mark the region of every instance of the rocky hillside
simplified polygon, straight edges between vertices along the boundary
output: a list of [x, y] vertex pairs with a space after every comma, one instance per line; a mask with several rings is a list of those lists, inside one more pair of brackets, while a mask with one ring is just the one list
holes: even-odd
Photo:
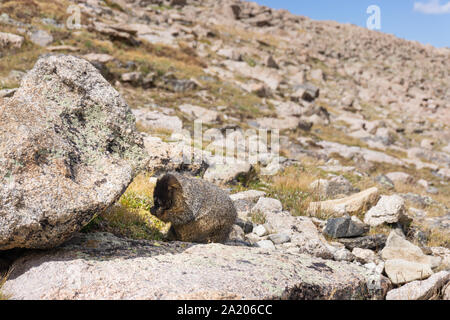
[[[351, 25], [318, 21], [251, 3], [232, 0], [4, 0], [0, 5], [0, 273], [0, 299], [71, 299], [82, 298], [141, 299], [189, 298], [199, 299], [450, 299], [450, 48], [440, 49]], [[228, 190], [239, 215], [227, 244], [196, 244], [165, 241], [169, 226], [150, 214], [156, 179], [164, 173], [175, 170], [201, 178]], [[228, 142], [235, 145], [239, 160], [222, 162], [219, 156]], [[203, 121], [203, 140], [189, 140], [184, 133], [193, 133], [197, 119]], [[192, 146], [196, 153], [192, 162], [183, 161], [183, 151]], [[263, 129], [270, 129], [268, 140], [257, 134]], [[278, 135], [279, 157], [273, 144]], [[35, 252], [36, 248], [54, 249]]]

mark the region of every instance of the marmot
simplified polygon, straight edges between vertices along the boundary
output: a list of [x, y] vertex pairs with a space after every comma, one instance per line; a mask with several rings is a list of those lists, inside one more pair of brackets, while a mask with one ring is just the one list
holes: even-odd
[[172, 223], [168, 238], [174, 240], [188, 242], [206, 243], [213, 242], [225, 242], [228, 238], [237, 217], [237, 213], [233, 203], [227, 193], [216, 186], [206, 181], [176, 173], [170, 173], [158, 179], [154, 192], [154, 207], [151, 208], [151, 213], [163, 221]]

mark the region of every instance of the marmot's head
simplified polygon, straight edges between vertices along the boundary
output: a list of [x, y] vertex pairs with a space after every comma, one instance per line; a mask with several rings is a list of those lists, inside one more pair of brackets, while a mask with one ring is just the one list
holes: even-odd
[[172, 222], [171, 215], [178, 212], [180, 208], [176, 208], [179, 204], [177, 197], [181, 197], [182, 188], [176, 177], [170, 174], [165, 175], [165, 176], [158, 180], [154, 190], [154, 206], [150, 209], [151, 213], [161, 220], [165, 222]]

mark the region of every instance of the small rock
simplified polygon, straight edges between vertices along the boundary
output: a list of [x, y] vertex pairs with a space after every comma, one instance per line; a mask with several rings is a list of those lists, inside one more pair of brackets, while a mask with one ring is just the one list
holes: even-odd
[[371, 263], [377, 263], [379, 259], [377, 257], [374, 251], [370, 250], [371, 249], [354, 248], [352, 251], [352, 253], [356, 258], [357, 261], [364, 264]]
[[253, 230], [253, 223], [244, 220], [237, 217], [236, 224], [242, 228], [245, 234], [251, 233]]
[[96, 62], [105, 64], [114, 60], [115, 58], [112, 56], [108, 54], [89, 53], [82, 56], [85, 59], [92, 63], [92, 62]]
[[230, 195], [230, 197], [234, 203], [235, 207], [238, 212], [249, 212], [259, 199], [259, 198], [264, 196], [266, 193], [262, 191], [253, 190], [249, 190], [247, 191], [246, 191], [235, 194]]
[[262, 240], [265, 240], [253, 233], [249, 233], [248, 235], [247, 233], [245, 237], [246, 241], [247, 241], [253, 245], [254, 245], [258, 242]]
[[48, 45], [53, 42], [53, 38], [50, 34], [43, 30], [38, 30], [33, 32], [32, 32], [30, 36], [30, 41], [39, 46], [44, 47]]
[[13, 94], [18, 90], [16, 89], [3, 89], [1, 90], [0, 91], [0, 98], [9, 98], [15, 95]]
[[23, 45], [24, 39], [22, 36], [17, 35], [9, 33], [0, 32], [0, 48], [12, 48], [19, 49]]
[[184, 104], [184, 105], [179, 106], [180, 111], [184, 113], [189, 116], [192, 120], [201, 120], [205, 123], [213, 123], [217, 121], [219, 116], [218, 112], [217, 112], [213, 110], [209, 110], [201, 107], [188, 104]]
[[399, 222], [402, 224], [407, 225], [411, 220], [406, 216], [405, 211], [405, 201], [401, 197], [397, 195], [391, 196], [382, 196], [378, 202], [376, 206], [372, 207], [366, 214], [364, 218], [364, 222], [372, 227], [376, 227], [385, 223], [390, 223], [390, 224]]
[[413, 179], [409, 174], [402, 172], [390, 172], [392, 173], [387, 173], [386, 175], [389, 179], [395, 183], [401, 183], [405, 184], [410, 183], [414, 180]]
[[276, 233], [278, 234], [273, 234], [269, 236], [269, 238], [273, 243], [278, 245], [281, 244], [286, 243], [291, 241], [291, 239], [289, 235], [285, 233]]
[[390, 234], [386, 242], [386, 245], [381, 252], [381, 257], [385, 260], [400, 259], [406, 261], [428, 265], [430, 269], [438, 267], [440, 264], [442, 259], [438, 257], [429, 256], [425, 255], [421, 249], [404, 238], [404, 236], [394, 229]]
[[327, 235], [333, 238], [348, 238], [360, 236], [369, 231], [369, 227], [365, 225], [357, 222], [353, 220], [349, 217], [343, 217], [341, 218], [333, 218], [328, 220], [324, 232]]
[[377, 234], [379, 235], [373, 235], [362, 237], [353, 238], [339, 239], [337, 241], [343, 244], [344, 244], [347, 249], [352, 250], [355, 248], [378, 250], [382, 249], [385, 245], [387, 238], [388, 237], [382, 234]]
[[163, 129], [168, 130], [174, 132], [181, 132], [183, 125], [182, 121], [176, 116], [170, 116], [158, 111], [152, 111], [144, 109], [133, 109], [132, 111], [138, 123], [146, 128], [151, 129]]
[[132, 84], [134, 86], [140, 86], [142, 82], [142, 73], [140, 72], [128, 72], [130, 73], [125, 73], [121, 75], [121, 79], [123, 83], [124, 82]]
[[338, 176], [328, 180], [320, 179], [313, 182], [310, 186], [310, 190], [325, 198], [331, 197], [339, 195], [348, 195], [356, 191], [348, 180], [342, 176]]
[[231, 198], [233, 202], [241, 200], [257, 201], [258, 200], [266, 194], [264, 191], [254, 190], [249, 190], [245, 191], [230, 195], [230, 199]]
[[345, 261], [350, 262], [355, 260], [355, 256], [348, 250], [345, 248], [340, 248], [342, 249], [337, 249], [337, 250], [333, 252], [335, 262], [336, 261]]
[[450, 283], [444, 288], [443, 293], [443, 300], [449, 301], [450, 299]]
[[385, 175], [380, 175], [375, 178], [375, 181], [384, 186], [388, 188], [389, 189], [394, 189], [395, 187], [395, 186], [394, 182]]
[[319, 81], [319, 82], [324, 80], [324, 75], [322, 70], [320, 69], [315, 69], [311, 71], [310, 74], [311, 79], [314, 80]]
[[275, 249], [275, 246], [273, 242], [269, 240], [262, 240], [258, 242], [257, 241], [256, 246], [260, 248], [271, 249]]
[[276, 199], [271, 198], [261, 197], [258, 201], [256, 205], [252, 208], [251, 212], [272, 213], [280, 213], [282, 210], [282, 205], [280, 201]]
[[365, 207], [369, 207], [375, 203], [378, 198], [378, 188], [374, 187], [361, 192], [342, 199], [330, 200], [319, 202], [311, 202], [307, 211], [311, 215], [316, 215], [320, 213], [325, 214], [336, 216], [342, 216], [346, 214], [356, 214], [361, 211]]
[[239, 226], [235, 224], [233, 226], [229, 236], [229, 241], [238, 242], [245, 242], [245, 237], [244, 230]]
[[398, 194], [404, 199], [410, 201], [424, 208], [432, 205], [437, 203], [430, 197], [428, 196], [423, 196], [418, 194], [412, 193], [407, 193], [405, 194]]
[[268, 234], [268, 232], [264, 226], [263, 225], [259, 225], [257, 226], [253, 229], [253, 233], [260, 237], [262, 237]]
[[271, 55], [267, 57], [266, 62], [267, 63], [265, 63], [267, 67], [272, 68], [279, 69], [279, 67], [272, 55]]
[[442, 271], [433, 275], [426, 280], [420, 281], [414, 281], [407, 284], [399, 288], [391, 290], [387, 293], [386, 300], [427, 300], [438, 297], [440, 291], [446, 283], [450, 281], [450, 272], [446, 271]]
[[236, 61], [242, 61], [242, 56], [240, 52], [233, 48], [224, 48], [217, 51], [217, 54], [228, 59]]
[[417, 184], [421, 186], [425, 189], [426, 189], [430, 186], [428, 182], [427, 181], [423, 179], [419, 179], [417, 182]]
[[433, 273], [429, 265], [430, 264], [425, 264], [414, 262], [398, 259], [394, 259], [385, 261], [385, 271], [389, 278], [393, 284], [402, 284], [417, 280], [425, 279], [432, 275]]
[[224, 158], [220, 156], [209, 158], [207, 160], [208, 167], [203, 177], [206, 180], [216, 184], [223, 185], [235, 181], [241, 177], [245, 179], [251, 174], [253, 166], [250, 163], [233, 158]]

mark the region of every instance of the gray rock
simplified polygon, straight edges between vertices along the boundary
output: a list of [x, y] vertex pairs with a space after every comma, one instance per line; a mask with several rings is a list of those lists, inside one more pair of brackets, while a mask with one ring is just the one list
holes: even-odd
[[9, 33], [0, 32], [0, 48], [4, 49], [5, 48], [11, 48], [20, 49], [23, 44], [24, 40], [25, 39], [21, 36]]
[[275, 233], [277, 234], [273, 234], [269, 235], [269, 238], [273, 243], [277, 245], [285, 243], [292, 241], [291, 240], [290, 236], [286, 233]]
[[43, 30], [38, 30], [30, 33], [30, 41], [39, 46], [44, 47], [52, 43], [53, 42], [53, 38], [52, 35]]
[[262, 241], [258, 241], [255, 246], [260, 248], [269, 249], [275, 249], [274, 243], [270, 240], [260, 240]]
[[386, 175], [389, 179], [395, 183], [402, 183], [404, 184], [411, 183], [413, 179], [409, 174], [402, 172], [390, 172], [392, 173], [387, 173]]
[[254, 190], [249, 190], [247, 191], [246, 191], [230, 195], [230, 197], [234, 203], [235, 207], [238, 212], [250, 212], [250, 211], [256, 203], [261, 197], [265, 196], [266, 193], [262, 191]]
[[431, 197], [427, 196], [423, 196], [418, 194], [412, 193], [408, 193], [404, 194], [398, 194], [404, 199], [410, 201], [422, 207], [423, 208], [436, 204], [436, 200], [435, 202]]
[[353, 248], [352, 253], [355, 257], [357, 261], [363, 264], [372, 263], [376, 263], [380, 260], [375, 253], [375, 252], [369, 249]]
[[319, 97], [320, 91], [320, 89], [315, 86], [311, 84], [307, 83], [308, 84], [301, 84], [294, 87], [294, 94], [290, 97], [295, 101], [299, 101], [304, 100], [310, 102], [314, 101], [315, 99]]
[[396, 195], [390, 196], [382, 196], [378, 202], [376, 206], [372, 207], [365, 215], [364, 220], [365, 223], [373, 227], [381, 225], [385, 223], [391, 224], [399, 222], [404, 225], [408, 225], [411, 221], [405, 213], [405, 201], [400, 196]]
[[266, 66], [270, 68], [280, 69], [279, 68], [279, 67], [277, 63], [273, 57], [272, 55], [269, 55], [266, 60], [265, 63]]
[[0, 91], [0, 98], [9, 98], [13, 96], [17, 90], [18, 89], [3, 89], [1, 90]]
[[121, 75], [121, 81], [124, 82], [132, 84], [134, 86], [140, 86], [142, 83], [143, 77], [141, 72], [128, 72], [130, 73], [125, 73]]
[[375, 178], [375, 181], [384, 186], [388, 188], [389, 189], [394, 189], [395, 187], [395, 186], [394, 182], [385, 175], [380, 175]]
[[335, 261], [345, 261], [350, 262], [354, 260], [355, 260], [355, 256], [348, 250], [345, 248], [341, 248], [339, 249], [338, 249], [333, 252]]
[[347, 216], [348, 217], [337, 218], [333, 218], [328, 220], [324, 231], [325, 234], [333, 238], [348, 238], [361, 236], [369, 230], [368, 226], [358, 222]]
[[268, 234], [268, 232], [264, 226], [262, 225], [258, 225], [253, 229], [253, 233], [260, 237], [262, 237]]
[[271, 225], [271, 227], [279, 233], [285, 233], [289, 235], [291, 239], [290, 244], [293, 248], [297, 248], [299, 252], [308, 254], [325, 259], [332, 259], [333, 255], [325, 238], [318, 230], [310, 218], [298, 216], [299, 217], [294, 217], [288, 212], [266, 212], [265, 216], [266, 218], [266, 222]]
[[427, 188], [426, 192], [430, 194], [436, 195], [440, 192], [439, 191], [436, 187], [431, 187]]
[[276, 199], [271, 198], [261, 197], [251, 211], [254, 212], [260, 212], [264, 214], [267, 213], [280, 213], [282, 210], [282, 205], [280, 201]]
[[164, 113], [156, 111], [152, 111], [143, 109], [132, 109], [133, 113], [135, 116], [138, 123], [146, 128], [151, 129], [163, 129], [168, 130], [174, 132], [179, 132], [182, 130], [183, 124], [181, 120], [177, 116], [173, 116], [165, 115]]
[[120, 239], [109, 234], [98, 233], [94, 234], [80, 234], [56, 250], [30, 253], [15, 262], [13, 272], [2, 289], [3, 293], [14, 299], [119, 299], [123, 300], [136, 299], [316, 299], [374, 299], [367, 287], [368, 280], [365, 268], [342, 262], [326, 261], [301, 254], [272, 251], [269, 256], [266, 249], [230, 246], [215, 244], [196, 245], [175, 242], [161, 243], [151, 241]]
[[204, 124], [205, 123], [212, 123], [216, 122], [220, 114], [216, 111], [193, 105], [188, 104], [184, 104], [180, 106], [179, 107], [180, 111], [186, 114], [190, 119], [195, 120], [202, 120]]
[[70, 56], [59, 55], [40, 58], [34, 68], [24, 77], [22, 84], [13, 97], [7, 100], [0, 115], [0, 250], [19, 247], [26, 248], [47, 248], [59, 245], [90, 221], [94, 215], [106, 209], [118, 199], [133, 179], [138, 169], [144, 166], [148, 156], [144, 153], [142, 138], [136, 131], [134, 115], [117, 91], [112, 88], [88, 61]]
[[228, 240], [227, 245], [229, 241], [230, 242], [239, 243], [244, 243], [245, 241], [245, 235], [244, 231], [241, 227], [237, 225], [233, 225]]
[[387, 236], [380, 234], [376, 235], [374, 235], [362, 237], [342, 239], [338, 239], [337, 241], [343, 244], [347, 249], [352, 250], [355, 248], [369, 249], [374, 250], [378, 250], [382, 249], [385, 245], [387, 238]]
[[450, 283], [448, 284], [447, 284], [445, 288], [443, 290], [443, 300], [449, 301], [450, 299]]
[[321, 179], [314, 181], [310, 186], [311, 191], [312, 191], [324, 198], [333, 197], [339, 195], [350, 195], [351, 193], [358, 192], [347, 179], [342, 176], [337, 176], [329, 180]]
[[245, 234], [251, 233], [252, 232], [254, 227], [252, 222], [243, 220], [244, 219], [237, 218], [236, 221], [236, 225], [240, 226], [243, 230]]
[[174, 92], [181, 93], [194, 90], [198, 88], [198, 83], [195, 81], [188, 79], [177, 79], [172, 76], [165, 76], [161, 79], [163, 82], [163, 87]]
[[249, 177], [253, 171], [253, 166], [248, 162], [233, 158], [225, 158], [218, 156], [216, 157], [212, 157], [207, 160], [208, 167], [203, 177], [206, 180], [216, 184], [222, 185], [234, 182], [241, 178], [245, 179]]
[[248, 190], [246, 191], [245, 191], [230, 195], [230, 197], [232, 200], [234, 202], [242, 200], [247, 200], [255, 202], [259, 200], [259, 198], [263, 197], [266, 193], [264, 191], [254, 190]]

